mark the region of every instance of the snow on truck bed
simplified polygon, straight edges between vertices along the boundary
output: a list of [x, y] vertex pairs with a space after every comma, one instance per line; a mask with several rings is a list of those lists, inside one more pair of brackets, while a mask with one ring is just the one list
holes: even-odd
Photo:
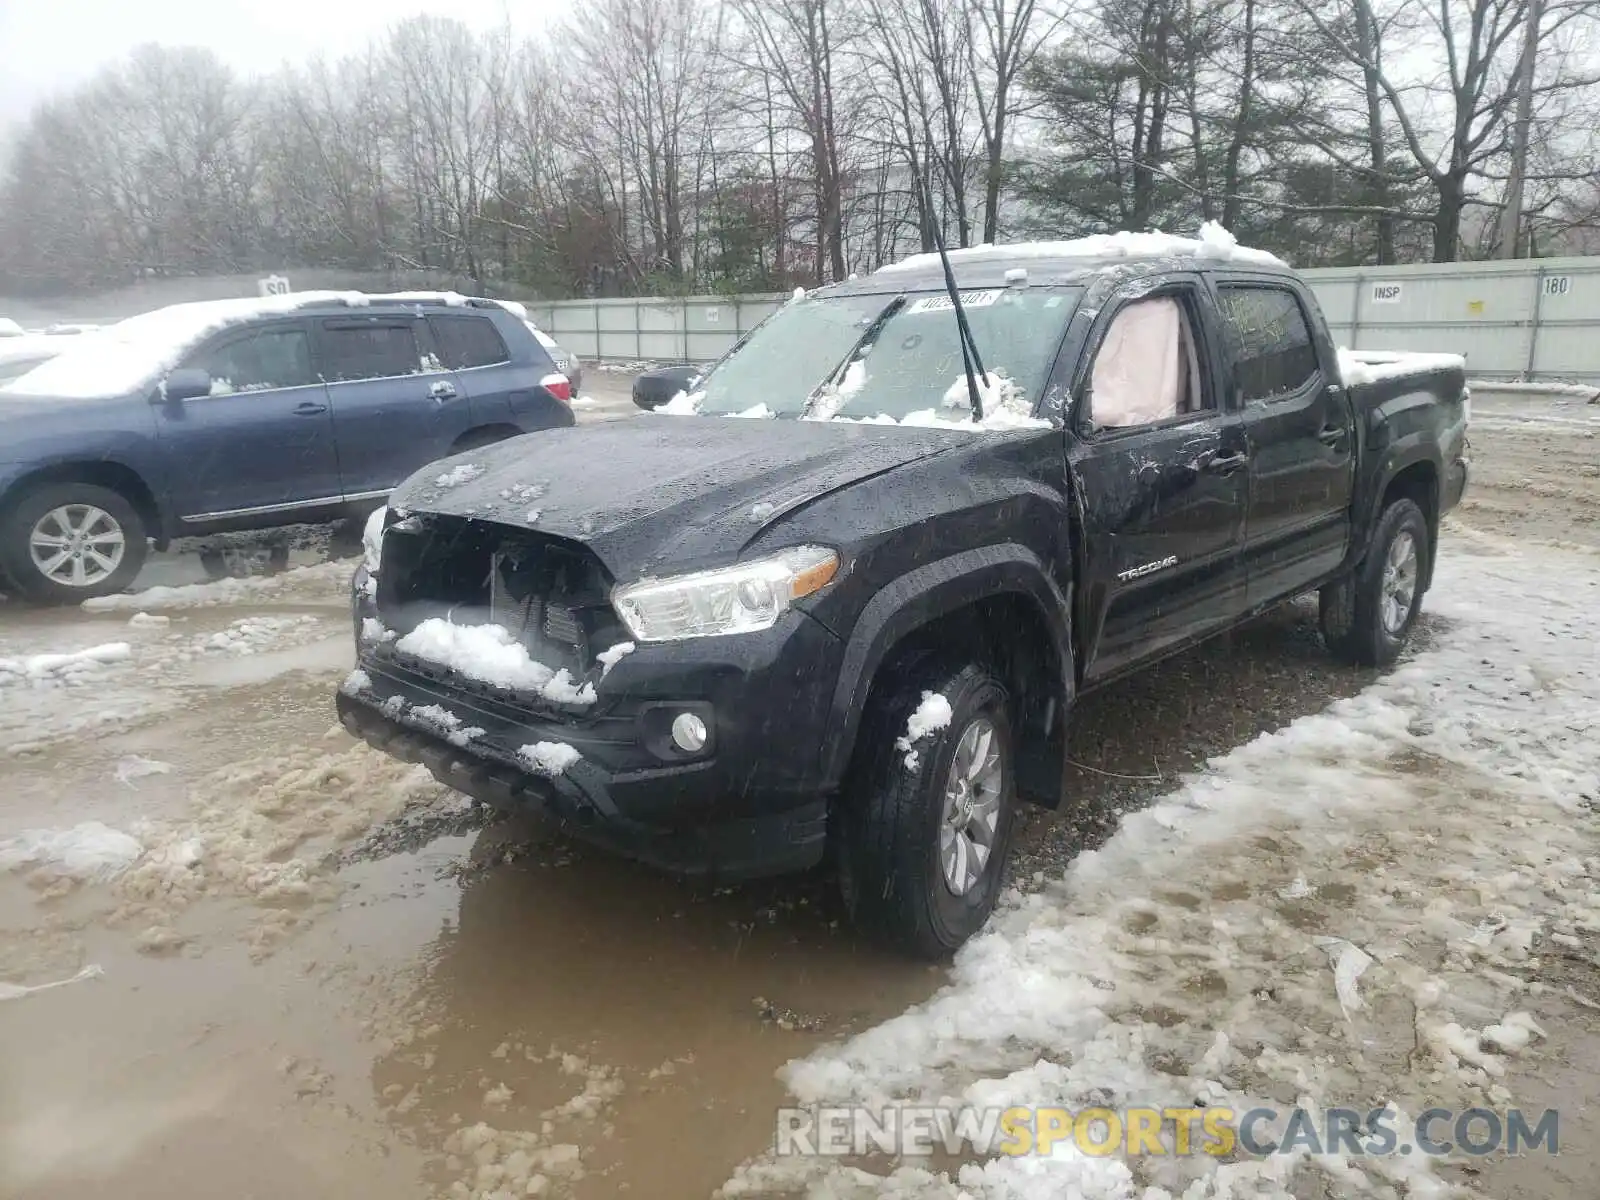
[[1384, 351], [1353, 351], [1341, 346], [1337, 351], [1339, 372], [1344, 383], [1351, 386], [1443, 369], [1465, 369], [1465, 358], [1458, 354]]
[[[92, 398], [118, 395], [138, 387], [171, 369], [190, 346], [219, 329], [260, 317], [294, 312], [309, 305], [332, 303], [361, 308], [376, 302], [468, 304], [468, 298], [452, 292], [407, 292], [383, 294], [329, 291], [309, 291], [277, 296], [237, 298], [172, 305], [121, 321], [114, 326], [74, 337], [58, 355], [0, 390], [73, 398]], [[526, 319], [526, 308], [512, 301], [496, 301], [520, 319]]]

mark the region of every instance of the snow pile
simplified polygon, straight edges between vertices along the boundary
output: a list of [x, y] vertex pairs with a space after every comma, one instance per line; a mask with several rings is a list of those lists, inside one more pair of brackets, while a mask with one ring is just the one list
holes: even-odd
[[348, 586], [354, 569], [349, 561], [333, 561], [292, 569], [273, 576], [224, 579], [202, 584], [152, 587], [143, 591], [92, 598], [84, 601], [80, 607], [89, 612], [132, 611], [210, 607], [239, 603], [290, 593], [337, 598]]
[[377, 578], [381, 564], [382, 543], [389, 510], [386, 505], [373, 511], [365, 521], [362, 535], [363, 557], [363, 566], [372, 580]]
[[[802, 1105], [906, 1102], [1002, 1109], [1011, 1105], [1273, 1107], [1392, 1107], [1397, 1131], [1425, 1108], [1509, 1107], [1505, 1056], [1524, 1052], [1540, 1034], [1522, 1003], [1544, 942], [1600, 929], [1600, 856], [1590, 818], [1600, 776], [1600, 626], [1600, 566], [1590, 557], [1545, 548], [1453, 557], [1447, 542], [1422, 628], [1432, 644], [1358, 694], [1217, 757], [1151, 806], [1126, 817], [1113, 837], [1032, 896], [1011, 892], [989, 925], [956, 956], [949, 985], [903, 1015], [788, 1065], [782, 1077]], [[813, 1159], [758, 1160], [740, 1171], [724, 1195], [778, 1192], [850, 1197], [1160, 1200], [1183, 1196], [1444, 1195], [1425, 1157], [1291, 1153], [1266, 1159], [1193, 1157], [1087, 1158], [1070, 1145], [1059, 1156], [965, 1164], [954, 1177], [880, 1159], [869, 1171]]]
[[562, 742], [542, 741], [519, 748], [518, 757], [534, 772], [549, 777], [554, 777], [562, 774], [582, 757], [581, 753], [572, 746]]
[[34, 877], [47, 881], [66, 879], [87, 882], [102, 882], [126, 870], [144, 853], [144, 847], [136, 838], [96, 821], [88, 821], [64, 830], [38, 829], [25, 831], [7, 838], [0, 838], [0, 872], [27, 869]]
[[470, 482], [479, 477], [485, 472], [486, 468], [480, 464], [470, 463], [463, 463], [457, 465], [439, 476], [434, 481], [437, 486], [443, 488], [450, 488], [460, 486]]
[[867, 381], [866, 362], [865, 356], [871, 347], [864, 347], [859, 356], [849, 363], [842, 378], [837, 384], [830, 381], [825, 384], [803, 419], [814, 421], [830, 421], [856, 395], [861, 391]]
[[1342, 381], [1348, 386], [1358, 386], [1375, 382], [1382, 379], [1396, 378], [1439, 370], [1465, 370], [1465, 358], [1455, 354], [1353, 351], [1341, 346], [1337, 350], [1338, 366]]
[[135, 786], [133, 781], [155, 775], [168, 774], [173, 770], [171, 764], [136, 754], [126, 756], [119, 760], [115, 768], [114, 777], [118, 782], [131, 788]]
[[186, 662], [198, 657], [220, 655], [235, 657], [249, 656], [290, 644], [303, 644], [320, 636], [323, 623], [315, 616], [299, 615], [290, 617], [256, 616], [235, 620], [222, 630], [194, 636], [187, 649], [177, 652], [177, 661]]
[[[1268, 252], [1238, 245], [1233, 235], [1214, 222], [1204, 223], [1196, 240], [1156, 232], [1138, 233], [1126, 231], [1067, 240], [984, 245], [947, 251], [952, 266], [1003, 259], [1032, 258], [1136, 259], [1189, 257], [1284, 266], [1283, 261]], [[878, 274], [902, 271], [936, 269], [942, 265], [938, 253], [920, 253], [878, 269]]]
[[452, 795], [421, 766], [402, 763], [357, 743], [333, 752], [317, 747], [279, 747], [257, 759], [226, 765], [196, 783], [189, 791], [190, 807], [183, 816], [139, 831], [147, 851], [114, 881], [120, 922], [141, 928], [168, 923], [183, 908], [206, 895], [229, 894], [245, 897], [265, 911], [252, 942], [261, 951], [305, 923], [307, 904], [332, 899], [339, 889], [333, 852], [364, 837], [374, 827], [422, 806], [436, 805]]
[[149, 614], [141, 611], [136, 613], [129, 619], [128, 624], [130, 628], [147, 628], [152, 629], [170, 627], [171, 620], [170, 616]]
[[916, 770], [919, 762], [919, 754], [913, 745], [933, 732], [947, 728], [953, 717], [953, 711], [946, 697], [941, 694], [924, 690], [921, 702], [908, 721], [906, 733], [895, 742], [896, 748], [906, 752], [904, 762], [907, 770]]
[[[988, 431], [1046, 428], [1052, 427], [1047, 419], [1032, 417], [1031, 408], [1020, 384], [998, 372], [985, 372], [976, 382], [983, 413], [982, 421], [973, 420], [968, 382], [964, 374], [953, 382], [942, 398], [942, 408], [916, 411], [901, 419], [901, 425], [958, 428]], [[959, 410], [962, 414], [960, 421], [952, 421], [945, 410]]]
[[131, 649], [128, 643], [118, 642], [98, 645], [71, 652], [38, 654], [19, 658], [0, 658], [0, 687], [23, 685], [43, 687], [79, 684], [100, 674], [106, 665], [125, 662], [131, 658]]
[[405, 713], [410, 722], [438, 735], [459, 747], [464, 747], [485, 734], [483, 727], [466, 726], [460, 717], [438, 705], [412, 705]]
[[705, 393], [699, 390], [692, 392], [680, 390], [670, 400], [651, 411], [661, 415], [680, 416], [689, 416], [698, 415]]
[[763, 402], [742, 411], [728, 415], [738, 418], [767, 419], [775, 418], [776, 414], [770, 407]]
[[584, 705], [593, 703], [596, 695], [593, 683], [575, 684], [568, 669], [555, 670], [531, 658], [528, 652], [507, 630], [497, 625], [462, 626], [440, 618], [428, 618], [394, 644], [397, 650], [448, 667], [467, 677], [505, 689], [533, 691], [556, 703]]
[[622, 658], [634, 652], [637, 645], [633, 642], [629, 641], [616, 644], [596, 655], [596, 660], [601, 666], [603, 679]]

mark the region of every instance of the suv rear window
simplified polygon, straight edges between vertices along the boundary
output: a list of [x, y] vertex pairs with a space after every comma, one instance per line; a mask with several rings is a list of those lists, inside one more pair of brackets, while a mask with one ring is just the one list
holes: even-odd
[[504, 341], [490, 319], [476, 316], [429, 316], [428, 321], [444, 366], [453, 370], [467, 369], [509, 362], [510, 356]]
[[323, 376], [329, 382], [384, 378], [417, 374], [422, 367], [414, 330], [410, 322], [379, 324], [353, 324], [342, 322], [324, 322], [321, 333], [321, 363]]

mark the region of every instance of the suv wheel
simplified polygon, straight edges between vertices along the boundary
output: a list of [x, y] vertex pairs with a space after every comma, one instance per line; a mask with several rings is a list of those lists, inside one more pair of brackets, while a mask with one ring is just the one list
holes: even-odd
[[[916, 671], [892, 685], [880, 702], [876, 697], [864, 725], [850, 788], [839, 809], [839, 868], [845, 902], [854, 921], [866, 931], [920, 957], [947, 957], [987, 921], [999, 894], [1015, 816], [1014, 743], [1005, 687], [985, 669], [970, 664], [956, 671]], [[926, 690], [943, 695], [953, 712], [949, 725], [919, 738], [908, 751], [900, 742]]]
[[1383, 666], [1394, 662], [1403, 648], [1421, 607], [1422, 587], [1432, 550], [1427, 522], [1420, 508], [1408, 498], [1391, 503], [1379, 519], [1366, 555], [1351, 576], [1323, 589], [1319, 598], [1323, 636], [1331, 651], [1341, 659], [1366, 666]]
[[93, 484], [50, 484], [23, 496], [0, 522], [0, 559], [7, 575], [27, 598], [43, 603], [67, 604], [123, 590], [137, 576], [149, 552], [144, 524], [133, 507], [120, 493]]

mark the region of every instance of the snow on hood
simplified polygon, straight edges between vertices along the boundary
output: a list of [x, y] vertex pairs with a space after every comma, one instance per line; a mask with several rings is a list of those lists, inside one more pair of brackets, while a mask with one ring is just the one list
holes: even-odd
[[[196, 342], [219, 329], [265, 316], [290, 313], [314, 304], [340, 304], [357, 309], [375, 303], [441, 302], [453, 306], [465, 306], [469, 299], [453, 292], [409, 292], [382, 294], [328, 291], [310, 291], [278, 296], [237, 298], [176, 304], [133, 317], [106, 328], [76, 336], [57, 355], [0, 390], [72, 398], [114, 397], [139, 388], [171, 369]], [[520, 319], [525, 319], [525, 308], [511, 301], [496, 301]]]
[[1465, 357], [1456, 354], [1371, 351], [1352, 351], [1340, 345], [1337, 350], [1338, 365], [1342, 381], [1349, 386], [1356, 386], [1381, 380], [1445, 369], [1465, 370]]
[[[988, 244], [948, 251], [952, 266], [998, 259], [1035, 258], [1147, 258], [1184, 257], [1286, 266], [1283, 261], [1269, 252], [1239, 245], [1235, 237], [1217, 222], [1205, 222], [1195, 239], [1155, 232], [1099, 234], [1076, 239], [1005, 244]], [[878, 274], [908, 270], [921, 270], [941, 266], [938, 253], [921, 253], [879, 268]]]

